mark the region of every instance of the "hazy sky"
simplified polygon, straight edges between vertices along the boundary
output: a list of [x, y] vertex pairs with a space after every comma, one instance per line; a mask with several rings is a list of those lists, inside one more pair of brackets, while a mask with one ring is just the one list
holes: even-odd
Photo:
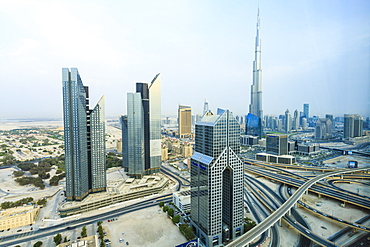
[[[157, 73], [162, 74], [162, 115], [176, 115], [178, 103], [192, 106], [194, 115], [201, 113], [204, 99], [208, 99], [211, 110], [220, 107], [229, 108], [236, 115], [247, 114], [249, 106], [258, 1], [180, 0], [163, 1], [149, 0], [145, 1], [113, 0], [108, 1], [86, 0], [41, 1], [33, 0], [0, 0], [0, 119], [9, 118], [49, 117], [62, 118], [62, 92], [61, 71], [62, 67], [77, 67], [84, 84], [90, 87], [91, 109], [102, 95], [106, 95], [106, 115], [111, 118], [126, 113], [126, 93], [135, 90], [135, 81], [150, 82]], [[370, 0], [350, 0], [264, 1], [259, 2], [261, 25], [260, 37], [262, 41], [263, 105], [264, 114], [282, 115], [286, 109], [302, 111], [302, 103], [310, 103], [310, 115], [357, 113], [370, 116]]]

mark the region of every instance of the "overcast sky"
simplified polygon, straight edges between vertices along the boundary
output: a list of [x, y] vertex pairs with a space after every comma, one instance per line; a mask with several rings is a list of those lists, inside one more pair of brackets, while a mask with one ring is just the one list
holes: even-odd
[[[247, 114], [249, 106], [258, 1], [180, 0], [163, 1], [149, 0], [72, 1], [0, 0], [0, 119], [11, 118], [62, 118], [62, 89], [61, 72], [63, 67], [77, 67], [84, 84], [89, 87], [91, 109], [102, 95], [106, 95], [106, 117], [114, 117], [126, 113], [126, 93], [135, 90], [135, 82], [150, 82], [158, 72], [162, 75], [162, 116], [176, 115], [178, 103], [193, 107], [193, 114], [201, 114], [204, 99], [208, 99], [210, 108], [214, 110], [218, 107], [228, 108], [236, 115]], [[345, 113], [355, 113], [370, 116], [370, 1], [366, 0], [318, 0], [264, 1], [259, 2], [261, 24], [260, 35], [262, 42], [263, 106], [264, 114], [280, 115], [287, 109], [301, 111], [304, 103], [310, 103], [310, 115], [324, 116], [327, 112], [341, 117]]]

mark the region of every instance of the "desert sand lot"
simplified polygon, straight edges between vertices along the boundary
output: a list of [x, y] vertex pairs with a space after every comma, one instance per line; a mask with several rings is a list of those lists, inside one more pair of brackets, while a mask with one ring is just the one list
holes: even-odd
[[[112, 246], [126, 246], [126, 242], [128, 242], [130, 246], [161, 246], [166, 247], [175, 246], [180, 244], [186, 242], [186, 238], [181, 233], [178, 229], [161, 209], [157, 205], [152, 207], [134, 212], [118, 217], [118, 220], [111, 222], [103, 221], [103, 229], [107, 231], [107, 236], [112, 242]], [[124, 242], [119, 243], [120, 238], [125, 238]]]

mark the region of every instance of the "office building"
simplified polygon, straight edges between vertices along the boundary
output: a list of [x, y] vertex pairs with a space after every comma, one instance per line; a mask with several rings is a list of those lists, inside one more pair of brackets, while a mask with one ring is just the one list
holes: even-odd
[[299, 121], [297, 108], [294, 112], [293, 122], [292, 126], [293, 124], [292, 129], [296, 131], [297, 131], [299, 127]]
[[292, 128], [291, 125], [292, 119], [291, 121], [291, 116], [288, 109], [287, 109], [285, 113], [284, 126], [285, 133], [290, 133]]
[[90, 193], [106, 191], [105, 132], [104, 95], [97, 104], [94, 109], [89, 109], [89, 92], [88, 87], [84, 86], [80, 76], [76, 68], [62, 68], [63, 92], [64, 131], [65, 153], [66, 177], [66, 192], [67, 200], [72, 201], [81, 201]]
[[203, 110], [203, 115], [209, 111], [209, 105], [207, 100], [206, 98], [204, 103]]
[[333, 130], [335, 126], [334, 119], [334, 118], [332, 114], [327, 114], [326, 113], [325, 118], [330, 119], [330, 120], [332, 124], [332, 128]]
[[192, 122], [191, 107], [189, 106], [179, 105], [178, 112], [178, 134], [179, 138], [189, 137], [191, 136]]
[[288, 153], [288, 136], [284, 134], [267, 134], [266, 139], [266, 151], [268, 154], [279, 155], [277, 156], [283, 155], [287, 155]]
[[159, 171], [161, 162], [161, 115], [160, 74], [157, 74], [150, 84], [140, 82], [136, 83], [136, 93], [131, 92], [127, 93], [127, 115], [122, 117], [121, 118], [122, 128], [123, 154], [123, 166], [128, 168], [128, 175], [136, 178], [140, 178], [144, 175], [155, 173]]
[[361, 137], [363, 134], [363, 118], [361, 115], [355, 114], [344, 114], [344, 139], [347, 139], [355, 137]]
[[243, 233], [243, 163], [239, 157], [240, 149], [240, 126], [230, 111], [226, 110], [218, 109], [217, 114], [210, 112], [204, 115], [200, 121], [195, 125], [195, 151], [191, 159], [191, 221], [201, 242], [207, 246], [220, 246], [226, 241], [230, 239], [234, 239]]
[[320, 118], [316, 121], [315, 132], [315, 138], [318, 139], [327, 139], [332, 137], [332, 123], [330, 119], [326, 118]]
[[263, 129], [262, 125], [261, 118], [258, 117], [250, 113], [248, 113], [247, 117], [246, 115], [245, 126], [245, 134], [247, 135], [258, 136], [260, 139], [262, 136], [262, 132], [263, 134], [262, 127]]
[[307, 121], [309, 118], [309, 103], [308, 105], [307, 103], [303, 105], [303, 110], [304, 116], [302, 117], [305, 117]]

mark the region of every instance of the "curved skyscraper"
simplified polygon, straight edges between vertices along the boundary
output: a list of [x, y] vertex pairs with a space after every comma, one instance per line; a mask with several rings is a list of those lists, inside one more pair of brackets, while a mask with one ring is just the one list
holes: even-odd
[[105, 141], [104, 95], [93, 109], [89, 109], [89, 94], [88, 87], [84, 86], [76, 68], [62, 68], [63, 94], [64, 130], [65, 155], [66, 175], [66, 192], [67, 200], [72, 201], [81, 201], [90, 193], [98, 192], [106, 190], [106, 174]]

